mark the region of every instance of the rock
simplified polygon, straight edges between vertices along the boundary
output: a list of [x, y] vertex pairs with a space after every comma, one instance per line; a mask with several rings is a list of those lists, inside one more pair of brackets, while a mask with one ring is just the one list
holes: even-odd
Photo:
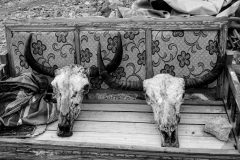
[[232, 127], [227, 118], [221, 117], [218, 117], [210, 119], [206, 122], [204, 129], [204, 131], [213, 135], [217, 138], [222, 141], [227, 141], [229, 137], [230, 132]]

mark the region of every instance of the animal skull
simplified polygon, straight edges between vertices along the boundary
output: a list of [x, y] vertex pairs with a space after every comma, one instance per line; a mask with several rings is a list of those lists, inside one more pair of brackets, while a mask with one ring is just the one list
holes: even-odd
[[72, 130], [74, 121], [78, 116], [80, 112], [83, 98], [86, 93], [88, 92], [89, 88], [89, 81], [87, 75], [88, 71], [83, 67], [80, 65], [69, 65], [55, 71], [55, 77], [53, 81], [51, 82], [57, 101], [57, 108], [60, 113], [59, 112], [58, 124], [58, 128], [57, 135], [63, 137], [67, 137], [72, 135]]
[[178, 147], [179, 145], [177, 135], [177, 126], [180, 120], [179, 111], [183, 100], [184, 88], [185, 83], [183, 78], [180, 78], [174, 77], [168, 74], [159, 74], [153, 77], [154, 78], [144, 80], [143, 85], [146, 95], [146, 100], [149, 105], [152, 106], [153, 111], [154, 115], [154, 119], [156, 122], [158, 126], [162, 136], [162, 145], [163, 147], [167, 146], [171, 146]]

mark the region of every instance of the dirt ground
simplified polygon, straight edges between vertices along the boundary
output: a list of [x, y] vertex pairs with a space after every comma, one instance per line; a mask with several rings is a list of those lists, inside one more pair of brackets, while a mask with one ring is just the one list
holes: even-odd
[[0, 0], [0, 54], [6, 51], [6, 43], [4, 27], [3, 23], [8, 19], [13, 19], [42, 18], [59, 17], [74, 18], [90, 16], [107, 16], [112, 7], [109, 7], [111, 3], [115, 2], [125, 7], [130, 7], [135, 0]]

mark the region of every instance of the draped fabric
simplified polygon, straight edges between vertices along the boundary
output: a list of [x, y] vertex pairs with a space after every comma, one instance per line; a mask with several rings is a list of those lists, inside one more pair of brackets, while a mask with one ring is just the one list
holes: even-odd
[[8, 126], [10, 127], [17, 126], [24, 124], [29, 125], [36, 125], [47, 124], [52, 122], [56, 120], [58, 114], [56, 108], [57, 107], [55, 103], [45, 101], [44, 97], [45, 91], [47, 88], [48, 84], [45, 80], [41, 79], [35, 75], [30, 73], [25, 73], [17, 77], [8, 79], [5, 81], [0, 81], [0, 128]]

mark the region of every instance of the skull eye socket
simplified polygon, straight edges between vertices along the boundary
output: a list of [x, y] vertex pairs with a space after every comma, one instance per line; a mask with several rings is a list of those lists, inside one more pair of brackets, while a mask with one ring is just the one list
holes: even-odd
[[89, 92], [90, 86], [89, 84], [88, 84], [84, 86], [83, 90], [83, 94], [87, 94]]

